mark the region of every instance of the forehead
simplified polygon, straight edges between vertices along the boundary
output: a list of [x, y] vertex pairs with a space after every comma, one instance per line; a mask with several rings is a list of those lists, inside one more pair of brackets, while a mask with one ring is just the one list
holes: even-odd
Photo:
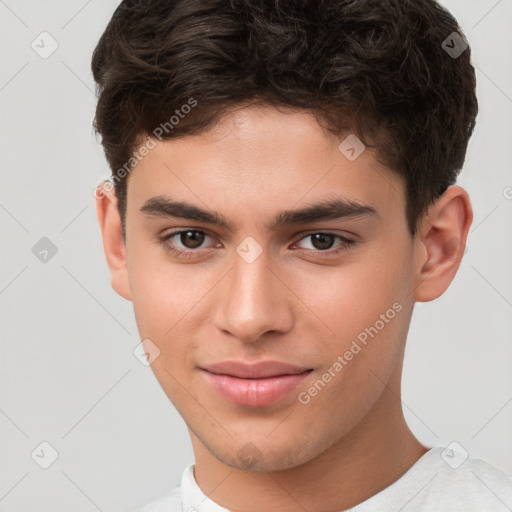
[[[130, 174], [128, 190], [128, 208], [138, 209], [151, 197], [166, 195], [231, 215], [235, 218], [246, 215], [247, 220], [267, 217], [266, 222], [277, 211], [335, 196], [340, 196], [359, 203], [371, 205], [378, 210], [387, 210], [390, 215], [404, 215], [403, 182], [397, 175], [378, 161], [372, 149], [353, 145], [358, 143], [352, 134], [346, 143], [348, 132], [339, 138], [321, 128], [313, 115], [305, 111], [276, 108], [269, 106], [249, 106], [232, 109], [212, 128], [200, 134], [159, 141], [135, 167]], [[357, 151], [355, 159], [348, 158], [352, 146]]]

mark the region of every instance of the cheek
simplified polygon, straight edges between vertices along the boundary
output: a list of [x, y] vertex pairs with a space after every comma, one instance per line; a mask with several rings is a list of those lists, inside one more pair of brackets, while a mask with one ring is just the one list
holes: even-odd
[[141, 336], [152, 337], [162, 337], [178, 320], [182, 313], [183, 306], [189, 302], [189, 298], [193, 290], [186, 281], [183, 274], [177, 271], [175, 266], [170, 265], [161, 254], [159, 250], [145, 251], [136, 248], [131, 251], [128, 261], [128, 269], [133, 306], [137, 323]]
[[296, 286], [300, 291], [300, 297], [316, 319], [322, 330], [328, 335], [344, 339], [350, 338], [366, 327], [372, 325], [397, 302], [401, 304], [406, 301], [410, 280], [402, 269], [403, 265], [395, 259], [388, 263], [382, 260], [378, 261], [374, 259], [370, 263], [349, 265], [338, 269], [330, 268], [321, 272], [305, 273], [300, 276], [300, 281], [296, 281]]
[[338, 357], [347, 354], [348, 363], [344, 363], [342, 372], [350, 382], [348, 387], [366, 385], [369, 378], [375, 380], [368, 369], [373, 369], [379, 375], [389, 374], [406, 337], [409, 323], [411, 297], [410, 290], [411, 283], [410, 260], [406, 247], [396, 244], [393, 248], [382, 246], [368, 252], [361, 261], [353, 261], [335, 271], [332, 267], [321, 276], [318, 272], [313, 276], [302, 277], [302, 294], [304, 301], [315, 314], [315, 325], [326, 335], [316, 339], [316, 352], [323, 354], [321, 363], [325, 365], [324, 371], [336, 361]]
[[188, 335], [192, 336], [209, 310], [207, 306], [212, 288], [218, 279], [218, 274], [206, 265], [187, 264], [179, 265], [172, 262], [162, 249], [132, 251], [129, 263], [130, 286], [137, 325], [141, 336], [152, 339], [164, 346], [178, 347]]
[[336, 333], [325, 337], [317, 346], [316, 352], [323, 355], [317, 373], [317, 379], [327, 378], [329, 382], [312, 402], [317, 409], [319, 415], [326, 414], [320, 411], [344, 411], [340, 418], [347, 423], [347, 428], [369, 409], [382, 391], [384, 382], [388, 382], [400, 359], [407, 333], [410, 314], [409, 305], [396, 301], [389, 295], [384, 294], [378, 297], [375, 291], [368, 296], [356, 290], [347, 301], [337, 302], [340, 307], [322, 310], [322, 318], [328, 319], [329, 327]]

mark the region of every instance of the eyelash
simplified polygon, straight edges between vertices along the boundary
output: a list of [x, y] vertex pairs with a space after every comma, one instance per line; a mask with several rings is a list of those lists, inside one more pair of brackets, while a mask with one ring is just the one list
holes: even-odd
[[[354, 246], [355, 242], [340, 235], [326, 231], [315, 231], [305, 235], [299, 239], [299, 241], [316, 234], [323, 234], [333, 236], [343, 242], [334, 249], [321, 250], [307, 249], [302, 249], [309, 253], [313, 253], [322, 257], [331, 257], [347, 251], [351, 249]], [[188, 229], [184, 230], [179, 230], [157, 237], [160, 244], [163, 245], [166, 251], [173, 255], [186, 258], [190, 258], [195, 257], [195, 253], [199, 252], [202, 249], [194, 249], [182, 250], [172, 246], [168, 241], [175, 236], [183, 233], [192, 232], [198, 232], [210, 236], [206, 231], [197, 229]]]

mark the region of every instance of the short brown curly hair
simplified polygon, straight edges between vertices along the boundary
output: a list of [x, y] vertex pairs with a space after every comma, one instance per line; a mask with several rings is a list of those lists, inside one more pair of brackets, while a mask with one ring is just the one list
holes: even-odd
[[[309, 110], [326, 130], [335, 134], [354, 133], [367, 145], [375, 148], [377, 157], [405, 180], [407, 221], [412, 236], [416, 233], [418, 222], [431, 203], [454, 182], [464, 162], [467, 145], [474, 128], [478, 110], [475, 73], [468, 46], [459, 56], [449, 55], [444, 42], [453, 47], [453, 36], [467, 44], [460, 28], [452, 15], [433, 0], [123, 0], [112, 16], [93, 53], [92, 72], [97, 85], [98, 101], [93, 128], [100, 134], [106, 157], [113, 174], [128, 162], [143, 136], [153, 132], [193, 98], [197, 105], [161, 136], [166, 139], [198, 133], [212, 127], [229, 108], [245, 102], [255, 102]], [[125, 234], [127, 177], [114, 187]]]

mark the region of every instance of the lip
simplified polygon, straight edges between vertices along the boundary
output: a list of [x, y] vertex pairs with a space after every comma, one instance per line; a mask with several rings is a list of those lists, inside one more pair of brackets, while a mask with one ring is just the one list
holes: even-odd
[[298, 366], [283, 362], [271, 360], [263, 361], [259, 361], [255, 363], [247, 363], [233, 360], [216, 363], [206, 366], [203, 369], [211, 373], [217, 374], [228, 375], [234, 377], [245, 379], [260, 379], [285, 375], [294, 375], [303, 373], [311, 368]]
[[204, 375], [211, 386], [226, 399], [238, 405], [249, 407], [263, 407], [268, 406], [282, 399], [298, 387], [308, 376], [312, 369], [289, 364], [277, 361], [262, 361], [250, 364], [234, 361], [225, 361], [202, 368]]

